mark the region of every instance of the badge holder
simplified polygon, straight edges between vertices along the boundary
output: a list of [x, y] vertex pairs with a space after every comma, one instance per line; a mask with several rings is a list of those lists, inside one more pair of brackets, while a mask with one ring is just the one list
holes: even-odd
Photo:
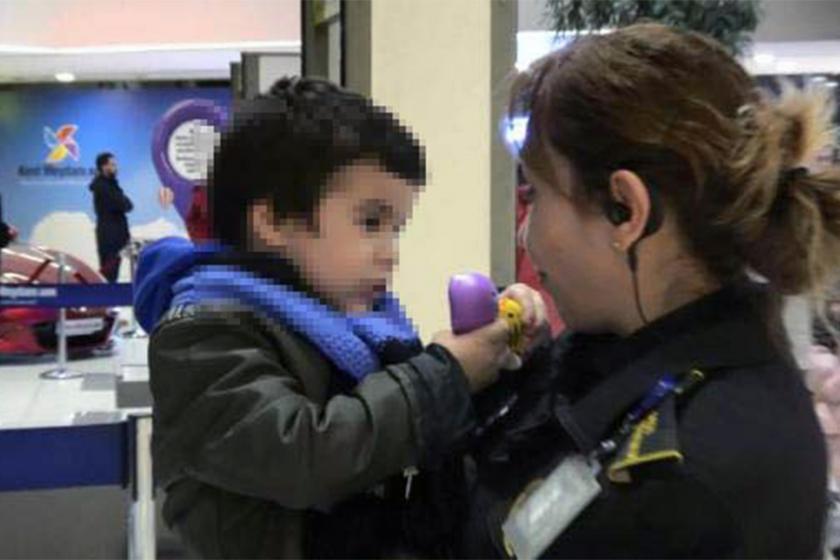
[[522, 496], [514, 506], [502, 528], [508, 554], [522, 560], [531, 560], [539, 557], [564, 530], [592, 503], [602, 490], [597, 478], [600, 468], [596, 460], [589, 460], [581, 455], [574, 455], [563, 460], [557, 468], [529, 494]]
[[603, 491], [598, 479], [601, 469], [601, 462], [616, 452], [618, 446], [648, 414], [655, 410], [671, 395], [682, 396], [695, 388], [705, 379], [705, 375], [696, 369], [679, 378], [666, 373], [651, 389], [636, 407], [627, 414], [617, 432], [599, 444], [589, 457], [578, 454], [563, 459], [545, 480], [537, 483], [531, 492], [525, 491], [514, 505], [502, 528], [508, 554], [522, 560], [531, 560], [539, 557], [595, 499]]

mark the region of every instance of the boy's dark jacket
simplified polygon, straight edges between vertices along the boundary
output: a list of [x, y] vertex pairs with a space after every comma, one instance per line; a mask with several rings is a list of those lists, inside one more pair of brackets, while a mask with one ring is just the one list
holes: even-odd
[[[166, 491], [164, 518], [196, 553], [206, 557], [371, 557], [409, 551], [441, 556], [449, 551], [428, 546], [452, 541], [451, 531], [461, 514], [447, 506], [451, 488], [462, 488], [458, 469], [449, 469], [443, 453], [473, 429], [473, 416], [466, 380], [458, 365], [442, 347], [433, 346], [407, 360], [389, 365], [357, 384], [335, 368], [314, 345], [284, 326], [264, 319], [258, 310], [233, 305], [224, 308], [199, 305], [174, 306], [159, 320], [150, 340], [149, 362], [155, 415], [153, 450], [157, 485]], [[135, 306], [146, 322], [166, 309], [161, 294], [190, 274], [191, 259], [177, 257], [177, 245], [159, 265], [142, 267]], [[416, 464], [425, 472], [413, 482], [411, 502], [405, 502], [405, 480], [392, 476]], [[438, 508], [440, 516], [428, 516], [428, 507]]]

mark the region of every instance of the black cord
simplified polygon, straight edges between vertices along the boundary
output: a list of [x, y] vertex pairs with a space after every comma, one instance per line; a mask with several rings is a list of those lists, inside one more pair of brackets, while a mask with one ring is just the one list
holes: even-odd
[[628, 249], [628, 263], [631, 273], [633, 285], [635, 302], [638, 313], [644, 325], [648, 325], [649, 323], [644, 312], [641, 302], [640, 292], [638, 279], [637, 266], [638, 264], [636, 252], [636, 245], [634, 244]]

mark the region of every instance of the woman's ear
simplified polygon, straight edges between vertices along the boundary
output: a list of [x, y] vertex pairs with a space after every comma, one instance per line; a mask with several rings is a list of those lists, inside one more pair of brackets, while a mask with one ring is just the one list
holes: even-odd
[[610, 194], [611, 200], [607, 209], [609, 219], [615, 225], [614, 242], [616, 246], [626, 251], [640, 240], [647, 234], [646, 229], [652, 214], [652, 203], [648, 188], [641, 178], [632, 171], [624, 170], [617, 170], [610, 177]]

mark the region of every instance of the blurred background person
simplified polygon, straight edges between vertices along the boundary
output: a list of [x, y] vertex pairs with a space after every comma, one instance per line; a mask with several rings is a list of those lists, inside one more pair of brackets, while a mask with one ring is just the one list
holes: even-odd
[[130, 236], [126, 214], [133, 210], [133, 203], [124, 193], [117, 180], [118, 167], [115, 156], [111, 153], [107, 152], [98, 155], [96, 159], [97, 175], [88, 187], [93, 194], [96, 219], [96, 240], [101, 274], [111, 283], [117, 281], [121, 261], [120, 252], [128, 243]]

